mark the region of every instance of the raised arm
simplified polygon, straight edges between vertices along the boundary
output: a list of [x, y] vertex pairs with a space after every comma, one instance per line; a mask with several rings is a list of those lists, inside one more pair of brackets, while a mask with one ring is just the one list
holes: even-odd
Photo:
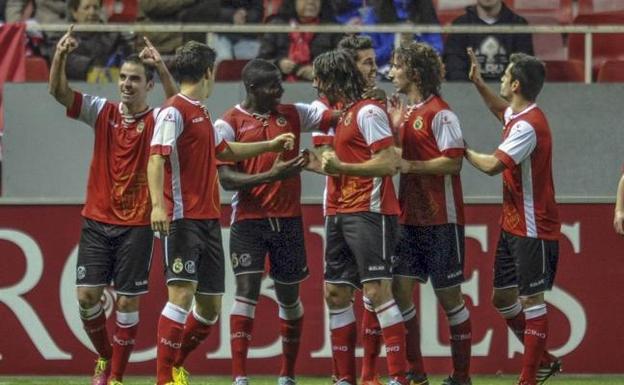
[[616, 201], [614, 219], [614, 226], [616, 233], [621, 234], [619, 235], [624, 235], [624, 173], [619, 182], [616, 195]]
[[503, 121], [504, 112], [509, 107], [509, 103], [494, 92], [484, 81], [481, 75], [479, 63], [471, 47], [468, 47], [467, 51], [470, 62], [469, 79], [473, 82], [486, 105], [499, 121]]
[[78, 42], [72, 35], [73, 25], [70, 25], [67, 32], [62, 37], [57, 44], [55, 53], [51, 65], [49, 83], [49, 92], [56, 100], [67, 108], [72, 106], [74, 99], [74, 90], [69, 86], [66, 74], [66, 64], [68, 55], [78, 46]]
[[154, 67], [158, 73], [160, 79], [167, 99], [176, 95], [179, 91], [175, 80], [171, 74], [158, 51], [147, 37], [144, 37], [145, 48], [143, 49], [139, 55], [142, 60], [147, 64]]
[[301, 172], [305, 164], [305, 158], [301, 155], [287, 161], [282, 160], [281, 153], [276, 159], [271, 169], [257, 174], [249, 174], [238, 171], [233, 165], [223, 165], [219, 166], [219, 178], [221, 185], [224, 189], [230, 191], [235, 190], [248, 189], [263, 184], [270, 183], [290, 177]]

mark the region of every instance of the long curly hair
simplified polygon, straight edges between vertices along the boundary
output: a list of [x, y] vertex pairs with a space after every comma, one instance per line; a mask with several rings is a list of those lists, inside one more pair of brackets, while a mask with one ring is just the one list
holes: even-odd
[[366, 83], [357, 69], [353, 56], [345, 50], [338, 49], [326, 52], [316, 57], [313, 63], [314, 71], [321, 91], [331, 100], [337, 100], [341, 99], [345, 102], [354, 102], [360, 99], [366, 87]]
[[441, 91], [441, 84], [445, 76], [445, 70], [444, 65], [440, 57], [432, 47], [425, 43], [411, 42], [394, 49], [392, 57], [394, 62], [400, 63], [406, 69], [408, 76], [418, 84], [419, 91], [424, 98], [434, 95], [439, 96]]

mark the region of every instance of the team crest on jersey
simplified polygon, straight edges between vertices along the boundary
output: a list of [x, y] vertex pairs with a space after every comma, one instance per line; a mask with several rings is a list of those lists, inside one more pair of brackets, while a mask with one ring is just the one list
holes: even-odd
[[276, 124], [281, 127], [282, 127], [286, 126], [287, 122], [286, 118], [283, 116], [278, 116], [276, 120]]
[[145, 122], [142, 120], [137, 124], [136, 131], [139, 133], [143, 132], [143, 131], [145, 127]]
[[77, 267], [76, 273], [78, 280], [81, 280], [85, 278], [86, 274], [86, 269], [83, 265]]
[[194, 274], [196, 271], [196, 269], [194, 261], [187, 261], [184, 267], [187, 273], [188, 272], [190, 274]]
[[251, 255], [248, 253], [243, 253], [245, 254], [241, 254], [239, 258], [239, 263], [241, 267], [249, 267], [251, 264]]
[[416, 130], [420, 130], [423, 128], [424, 122], [422, 116], [419, 116], [414, 120], [413, 127]]
[[231, 256], [231, 263], [233, 268], [237, 268], [239, 264], [239, 260], [237, 255], [236, 253], [232, 253]]
[[353, 113], [351, 112], [349, 112], [346, 116], [344, 122], [345, 125], [350, 125], [351, 121], [352, 121], [352, 117]]
[[181, 258], [177, 257], [179, 258], [175, 258], [173, 263], [172, 266], [172, 271], [176, 274], [177, 274], [181, 273], [184, 268], [184, 265]]

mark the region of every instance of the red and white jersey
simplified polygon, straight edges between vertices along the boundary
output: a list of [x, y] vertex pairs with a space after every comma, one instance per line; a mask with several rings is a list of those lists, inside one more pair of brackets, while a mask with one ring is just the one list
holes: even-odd
[[[351, 106], [344, 112], [335, 129], [334, 149], [339, 160], [346, 163], [362, 163], [371, 159], [376, 152], [394, 145], [395, 141], [390, 125], [388, 116], [383, 105], [377, 101], [367, 99], [359, 101]], [[388, 215], [398, 215], [400, 211], [391, 176], [379, 177], [364, 177], [341, 175], [339, 184], [340, 194], [337, 210], [338, 213], [373, 212]]]
[[[223, 116], [215, 122], [215, 128], [227, 142], [254, 142], [270, 140], [284, 133], [293, 133], [295, 137], [295, 145], [293, 149], [282, 153], [282, 160], [291, 160], [299, 155], [300, 134], [302, 130], [318, 129], [322, 119], [323, 112], [327, 108], [320, 109], [316, 105], [298, 104], [281, 104], [277, 106], [275, 112], [262, 115], [250, 113], [238, 105], [225, 112]], [[249, 189], [236, 191], [232, 199], [232, 223], [240, 220], [276, 217], [292, 217], [301, 216], [300, 196], [301, 192], [301, 179], [299, 174], [289, 178], [256, 186]], [[236, 163], [236, 168], [241, 172], [248, 174], [256, 174], [268, 171], [272, 168], [279, 154], [270, 152]]]
[[157, 110], [149, 108], [138, 115], [127, 115], [123, 113], [121, 103], [113, 103], [100, 97], [74, 92], [74, 103], [67, 111], [68, 117], [80, 120], [94, 128], [95, 134], [94, 150], [89, 173], [85, 206], [81, 212], [84, 217], [105, 223], [124, 226], [149, 225], [151, 208], [147, 181], [147, 164], [149, 157], [149, 146], [154, 128]]
[[514, 116], [510, 107], [504, 113], [505, 124], [503, 135], [503, 141], [494, 154], [506, 167], [503, 173], [503, 211], [501, 222], [503, 230], [516, 235], [526, 237], [553, 240], [558, 240], [560, 233], [560, 223], [555, 198], [555, 192], [552, 173], [552, 141], [550, 128], [543, 112], [534, 103]]
[[[465, 147], [459, 120], [444, 100], [437, 96], [432, 96], [422, 102], [410, 107], [407, 118], [400, 127], [400, 133], [403, 158], [410, 161], [426, 161], [444, 156], [450, 158], [460, 158], [464, 156]], [[460, 175], [426, 175], [409, 173], [400, 175], [399, 201], [401, 208], [400, 223], [417, 226], [428, 226], [452, 223], [463, 225], [464, 219], [463, 196]]]
[[165, 182], [164, 191], [171, 219], [176, 220], [181, 218], [198, 219], [220, 219], [220, 207], [219, 190], [216, 161], [216, 153], [223, 151], [227, 144], [213, 127], [210, 116], [206, 108], [199, 101], [191, 99], [179, 93], [166, 101], [158, 115], [155, 129], [151, 144], [151, 153], [166, 156], [168, 160], [165, 165]]
[[[326, 183], [323, 195], [323, 208], [324, 216], [331, 216], [336, 215], [336, 211], [340, 195], [340, 190], [338, 187], [340, 177], [327, 175], [326, 178]], [[317, 131], [312, 131], [312, 142], [315, 147], [328, 146], [333, 146], [335, 131], [334, 127], [330, 127], [325, 130]], [[324, 109], [328, 110], [329, 106], [329, 101], [324, 97], [322, 97], [318, 100], [313, 102], [312, 105], [317, 105], [319, 109]]]

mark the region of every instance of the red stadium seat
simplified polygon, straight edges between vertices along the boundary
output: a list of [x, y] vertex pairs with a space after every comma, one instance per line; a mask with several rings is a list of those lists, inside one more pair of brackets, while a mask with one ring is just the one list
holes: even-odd
[[[562, 34], [540, 34], [534, 33], [532, 36], [534, 51], [535, 55], [542, 60], [565, 60], [567, 57], [567, 51]], [[525, 15], [530, 25], [556, 25], [560, 22], [554, 16], [536, 15]]]
[[35, 56], [31, 56], [25, 58], [25, 80], [28, 82], [48, 82], [49, 78], [49, 70], [48, 65], [45, 59], [41, 57]]
[[555, 18], [561, 24], [568, 24], [572, 22], [573, 18], [573, 13], [572, 0], [507, 0], [506, 3], [517, 13], [528, 19], [533, 15], [538, 16], [547, 16]]
[[583, 61], [575, 60], [556, 60], [554, 61], [545, 61], [546, 67], [546, 81], [555, 82], [584, 82], [584, 68]]
[[[592, 41], [592, 52], [593, 56], [592, 65], [595, 73], [601, 64], [607, 60], [624, 60], [624, 34], [618, 33], [613, 34], [593, 34]], [[589, 14], [577, 16], [574, 20], [574, 24], [585, 24], [589, 25], [608, 24], [624, 24], [624, 13], [614, 13], [610, 14]], [[570, 34], [568, 42], [568, 57], [571, 59], [584, 60], [584, 34]]]
[[578, 14], [582, 15], [598, 13], [603, 13], [624, 12], [624, 0], [579, 0], [578, 5]]
[[138, 14], [138, 0], [104, 0], [102, 5], [105, 10], [107, 17], [108, 22], [112, 22], [125, 23], [132, 22], [136, 21]]
[[597, 82], [624, 82], [624, 61], [615, 61], [610, 60], [603, 62], [599, 69], [597, 77]]
[[216, 81], [241, 81], [241, 74], [243, 67], [247, 64], [248, 60], [222, 60], [218, 65], [216, 71]]

